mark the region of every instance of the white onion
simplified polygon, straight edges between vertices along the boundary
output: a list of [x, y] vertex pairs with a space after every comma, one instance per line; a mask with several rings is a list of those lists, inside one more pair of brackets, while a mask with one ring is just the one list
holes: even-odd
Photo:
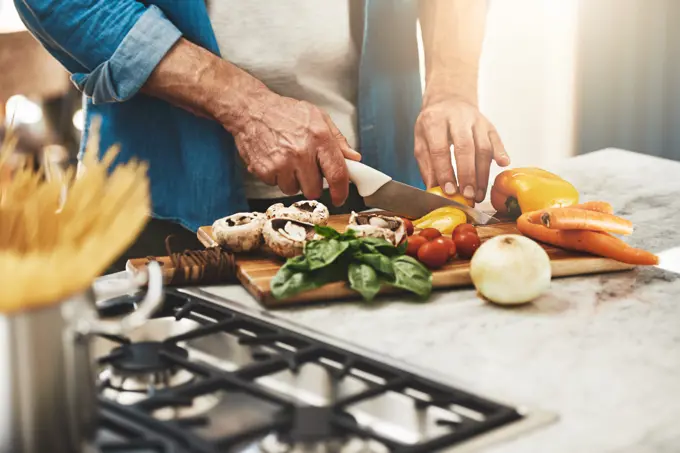
[[518, 235], [499, 235], [483, 243], [473, 256], [470, 265], [471, 278], [476, 288], [481, 295], [492, 302], [507, 305], [520, 304], [530, 302], [538, 297], [550, 287], [551, 269], [549, 257], [543, 248], [531, 239]]

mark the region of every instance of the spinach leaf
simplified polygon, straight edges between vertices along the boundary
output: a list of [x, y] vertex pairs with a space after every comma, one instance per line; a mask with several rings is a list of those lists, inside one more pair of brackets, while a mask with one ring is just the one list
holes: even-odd
[[[366, 237], [361, 239], [362, 243], [362, 247], [366, 250], [367, 253], [381, 253], [388, 256], [394, 256], [399, 255], [404, 253], [400, 252], [400, 248], [394, 246], [393, 244], [386, 240], [381, 238]], [[403, 248], [403, 249], [405, 253], [405, 248]]]
[[345, 233], [340, 234], [340, 239], [345, 240], [350, 240], [356, 238], [356, 232], [353, 230], [349, 229], [344, 232]]
[[304, 255], [309, 265], [309, 270], [313, 271], [325, 267], [332, 263], [349, 248], [349, 243], [345, 241], [340, 241], [336, 239], [325, 239], [323, 240], [311, 241], [305, 244]]
[[378, 248], [371, 244], [367, 243], [357, 240], [358, 241], [358, 245], [357, 250], [359, 250], [359, 253], [376, 254], [380, 254], [380, 252]]
[[407, 239], [403, 241], [402, 241], [397, 248], [397, 251], [398, 255], [404, 255], [406, 252], [408, 243], [408, 239]]
[[315, 225], [314, 228], [316, 233], [324, 238], [335, 239], [339, 238], [341, 235], [338, 231], [331, 227], [319, 225]]
[[409, 291], [417, 295], [423, 299], [427, 298], [430, 294], [432, 289], [432, 274], [425, 266], [410, 256], [404, 255], [391, 259], [395, 274], [395, 280], [391, 284], [395, 287]]
[[386, 256], [379, 253], [355, 253], [354, 256], [355, 260], [369, 265], [376, 271], [394, 280], [395, 274], [392, 262], [389, 257]]
[[360, 293], [365, 301], [370, 301], [376, 296], [379, 291], [381, 286], [380, 281], [375, 270], [367, 264], [354, 262], [349, 264], [348, 273], [348, 278], [351, 288]]
[[339, 232], [333, 228], [328, 226], [315, 225], [315, 232], [319, 235], [325, 238], [330, 239], [336, 239], [345, 241], [350, 240], [356, 238], [356, 234], [354, 230], [348, 230], [343, 233]]
[[284, 266], [279, 270], [270, 283], [270, 288], [273, 296], [277, 299], [284, 299], [295, 295], [302, 292], [318, 288], [326, 284], [336, 281], [340, 281], [345, 279], [344, 271], [346, 268], [346, 264], [342, 263], [343, 264], [333, 265], [314, 271], [301, 271]]
[[315, 226], [316, 232], [324, 238], [308, 242], [305, 246], [304, 254], [288, 260], [271, 281], [272, 295], [278, 299], [287, 298], [299, 293], [318, 288], [330, 282], [349, 280], [350, 286], [361, 294], [366, 301], [372, 300], [379, 291], [383, 282], [414, 293], [423, 298], [430, 294], [432, 287], [432, 277], [430, 272], [415, 259], [404, 255], [406, 248], [406, 241], [397, 247], [382, 238], [357, 238], [353, 229], [341, 234], [331, 227]]
[[309, 263], [307, 259], [304, 255], [301, 255], [287, 260], [283, 267], [290, 270], [301, 271], [305, 271], [309, 270]]
[[367, 244], [369, 244], [377, 248], [394, 248], [394, 246], [388, 241], [382, 238], [368, 237], [364, 237], [362, 238], [361, 239], [362, 243]]
[[354, 238], [356, 239], [351, 239], [347, 241], [345, 242], [347, 242], [349, 246], [349, 250], [353, 253], [360, 252], [362, 248], [362, 239], [358, 239]]

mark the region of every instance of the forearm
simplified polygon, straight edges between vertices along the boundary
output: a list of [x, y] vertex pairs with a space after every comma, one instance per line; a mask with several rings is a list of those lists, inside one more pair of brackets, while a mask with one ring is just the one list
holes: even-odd
[[98, 1], [86, 0], [14, 0], [17, 11], [29, 30], [42, 44], [72, 75], [72, 79], [76, 86], [96, 104], [124, 101], [134, 96], [143, 85], [158, 63], [181, 37], [181, 33], [164, 14], [161, 9], [153, 5], [147, 6], [135, 0]]
[[198, 115], [218, 120], [229, 130], [234, 130], [242, 126], [245, 112], [259, 102], [260, 97], [268, 92], [264, 84], [236, 66], [204, 49], [184, 39], [180, 39], [155, 68], [141, 91], [146, 94], [160, 98]]
[[477, 85], [479, 69], [479, 63], [484, 35], [486, 16], [486, 0], [420, 0], [419, 5], [426, 69], [426, 97], [436, 95], [427, 88], [436, 87], [437, 94], [444, 92], [448, 95], [459, 96], [477, 105]]

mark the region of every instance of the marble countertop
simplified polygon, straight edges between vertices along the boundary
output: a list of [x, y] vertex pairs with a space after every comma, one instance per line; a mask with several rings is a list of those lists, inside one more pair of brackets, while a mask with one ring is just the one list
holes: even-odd
[[[550, 292], [530, 305], [509, 309], [483, 303], [471, 289], [436, 292], [428, 303], [421, 304], [393, 298], [368, 306], [357, 303], [338, 303], [277, 311], [275, 315], [444, 375], [484, 395], [557, 413], [559, 421], [484, 450], [493, 453], [545, 452], [558, 453], [590, 452], [617, 453], [680, 452], [680, 280], [677, 274], [656, 268], [646, 268], [620, 273], [553, 280]], [[613, 204], [617, 213], [631, 219], [637, 227], [629, 242], [658, 253], [680, 246], [680, 163], [620, 150], [608, 149], [566, 160], [552, 169], [570, 181], [580, 190], [583, 200], [607, 200]], [[240, 286], [211, 287], [204, 290], [245, 303], [256, 303]]]

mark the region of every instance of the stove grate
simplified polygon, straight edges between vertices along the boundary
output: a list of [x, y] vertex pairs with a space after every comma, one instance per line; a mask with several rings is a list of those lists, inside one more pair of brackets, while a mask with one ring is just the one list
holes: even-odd
[[[259, 451], [238, 448], [274, 432], [285, 442], [313, 442], [323, 439], [349, 437], [376, 441], [396, 453], [426, 453], [453, 446], [498, 428], [521, 420], [524, 416], [515, 409], [447, 385], [436, 382], [358, 354], [350, 352], [299, 333], [168, 288], [164, 308], [158, 316], [173, 317], [177, 320], [188, 319], [197, 323], [198, 327], [163, 340], [162, 359], [173, 367], [183, 368], [201, 377], [174, 388], [170, 387], [149, 394], [147, 398], [129, 405], [122, 405], [102, 397], [102, 430], [110, 429], [112, 422], [135, 426], [127, 438], [100, 444], [103, 453], [146, 448], [153, 452], [184, 452], [209, 453]], [[431, 436], [405, 441], [373, 427], [369, 416], [356, 408], [389, 394], [398, 396], [402, 404], [410, 405], [416, 413], [424, 417], [429, 409], [452, 415], [438, 418], [432, 415], [436, 429]], [[214, 420], [211, 412], [160, 420], [153, 415], [169, 407], [179, 413], [200, 398], [209, 398], [217, 393], [244, 401], [252, 401], [243, 407], [265, 408], [275, 415], [263, 421], [253, 415], [253, 425], [225, 435], [208, 436], [204, 433], [218, 433], [220, 421]], [[344, 395], [341, 391], [325, 404], [308, 404], [260, 383], [275, 373], [287, 372], [294, 379], [309, 363], [326, 371], [336, 386], [351, 378], [357, 389]], [[215, 334], [227, 334], [238, 338], [237, 344], [252, 349], [252, 361], [235, 370], [225, 370], [213, 364], [193, 359], [187, 344]], [[109, 338], [121, 345], [116, 351], [134, 344], [125, 338]], [[100, 359], [100, 363], [111, 363], [121, 359], [114, 354]]]

